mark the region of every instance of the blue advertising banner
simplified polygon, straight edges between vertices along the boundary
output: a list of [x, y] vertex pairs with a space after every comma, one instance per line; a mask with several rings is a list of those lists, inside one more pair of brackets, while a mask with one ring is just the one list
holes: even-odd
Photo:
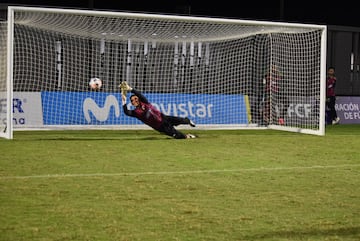
[[[121, 101], [121, 97], [119, 93], [88, 92], [41, 92], [44, 123], [46, 125], [115, 125], [143, 124], [136, 119], [126, 116], [123, 112]], [[198, 124], [248, 124], [248, 114], [245, 95], [200, 94], [154, 93], [144, 93], [148, 100], [164, 114], [186, 117], [190, 118]], [[128, 109], [133, 107], [128, 102]]]

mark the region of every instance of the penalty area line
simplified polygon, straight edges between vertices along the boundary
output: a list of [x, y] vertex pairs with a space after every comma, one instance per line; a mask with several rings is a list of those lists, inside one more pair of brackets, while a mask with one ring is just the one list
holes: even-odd
[[109, 173], [105, 173], [71, 174], [53, 174], [39, 175], [17, 176], [0, 176], [0, 180], [13, 179], [25, 179], [48, 178], [67, 178], [96, 177], [100, 177], [123, 176], [133, 176], [156, 175], [182, 175], [219, 173], [234, 172], [253, 172], [270, 171], [295, 170], [318, 169], [330, 169], [343, 168], [360, 167], [360, 164], [344, 164], [342, 165], [329, 165], [325, 166], [323, 165], [305, 166], [283, 167], [267, 167], [253, 168], [231, 169], [205, 170], [178, 171], [171, 171], [137, 172]]

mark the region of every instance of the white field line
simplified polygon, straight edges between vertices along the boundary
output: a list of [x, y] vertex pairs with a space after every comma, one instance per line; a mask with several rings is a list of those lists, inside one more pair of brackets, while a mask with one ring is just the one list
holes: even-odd
[[309, 166], [282, 167], [268, 167], [252, 168], [230, 169], [208, 170], [201, 170], [179, 171], [175, 171], [141, 172], [134, 172], [112, 173], [105, 173], [71, 174], [52, 174], [40, 175], [18, 176], [0, 176], [0, 180], [13, 179], [24, 179], [47, 178], [65, 178], [96, 177], [100, 177], [123, 176], [132, 176], [155, 175], [181, 175], [202, 174], [215, 173], [238, 172], [258, 172], [267, 171], [265, 172], [288, 170], [295, 170], [318, 169], [328, 169], [360, 167], [360, 164], [344, 164], [342, 165], [329, 165], [325, 166], [321, 165]]

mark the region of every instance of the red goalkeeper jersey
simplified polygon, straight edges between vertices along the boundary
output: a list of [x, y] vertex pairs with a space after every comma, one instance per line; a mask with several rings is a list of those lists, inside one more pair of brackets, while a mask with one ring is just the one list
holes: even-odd
[[163, 118], [161, 112], [155, 107], [150, 103], [148, 101], [145, 96], [144, 96], [139, 92], [133, 89], [132, 91], [135, 95], [139, 97], [140, 104], [133, 110], [128, 110], [127, 105], [123, 105], [123, 109], [125, 114], [129, 116], [135, 117], [144, 123], [156, 130], [160, 130], [158, 129], [162, 126]]
[[336, 77], [328, 77], [327, 80], [327, 87], [326, 96], [329, 97], [331, 96], [335, 96], [335, 89], [336, 81]]

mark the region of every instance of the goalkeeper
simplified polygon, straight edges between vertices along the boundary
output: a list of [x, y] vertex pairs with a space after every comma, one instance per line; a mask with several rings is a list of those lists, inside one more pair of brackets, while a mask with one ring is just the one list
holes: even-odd
[[[141, 121], [145, 124], [160, 132], [172, 137], [176, 139], [183, 139], [194, 138], [197, 136], [190, 134], [184, 134], [177, 130], [173, 127], [182, 124], [186, 124], [195, 127], [195, 123], [188, 118], [179, 117], [166, 115], [162, 113], [151, 104], [143, 94], [139, 91], [131, 87], [124, 81], [120, 85], [122, 100], [123, 109], [125, 114], [132, 117], [135, 117]], [[128, 109], [126, 103], [126, 95], [128, 91], [132, 93], [130, 97], [131, 104], [135, 107], [132, 111]]]

